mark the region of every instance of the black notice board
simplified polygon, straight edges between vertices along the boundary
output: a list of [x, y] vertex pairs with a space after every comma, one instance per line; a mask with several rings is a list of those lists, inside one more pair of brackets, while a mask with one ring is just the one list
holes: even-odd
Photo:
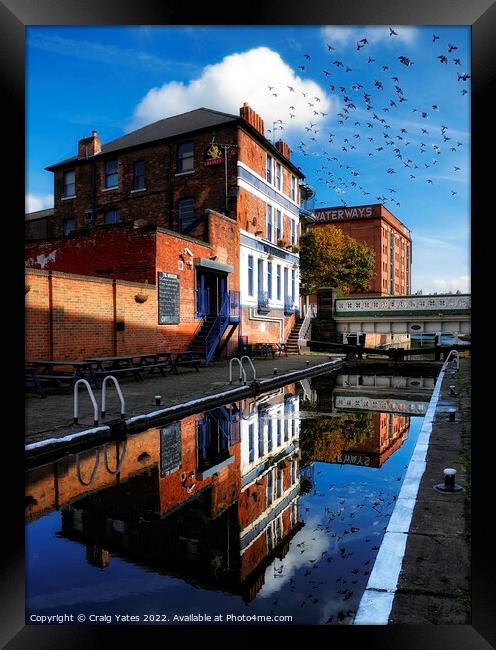
[[181, 427], [180, 422], [175, 422], [160, 429], [160, 476], [162, 478], [178, 470], [181, 466]]
[[180, 319], [179, 316], [179, 276], [174, 274], [158, 272], [158, 310], [159, 324], [178, 324]]

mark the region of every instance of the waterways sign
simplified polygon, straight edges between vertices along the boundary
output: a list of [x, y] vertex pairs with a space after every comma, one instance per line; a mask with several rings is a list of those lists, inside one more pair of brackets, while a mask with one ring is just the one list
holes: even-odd
[[373, 216], [373, 205], [368, 206], [337, 209], [331, 209], [315, 210], [315, 216], [319, 222], [326, 222], [339, 220], [356, 219], [367, 218]]
[[179, 276], [174, 274], [158, 272], [158, 310], [159, 324], [179, 324]]

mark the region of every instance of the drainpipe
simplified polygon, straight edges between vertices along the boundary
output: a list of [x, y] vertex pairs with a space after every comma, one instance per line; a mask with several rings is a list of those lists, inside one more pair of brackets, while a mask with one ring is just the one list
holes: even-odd
[[169, 226], [168, 224], [169, 230], [173, 230], [172, 217], [173, 196], [172, 175], [172, 147], [170, 142], [168, 146], [169, 158]]
[[49, 310], [48, 308], [49, 316], [49, 359], [53, 360], [54, 347], [53, 340], [54, 319], [53, 318], [53, 287], [52, 285], [53, 281], [52, 276], [52, 271], [48, 271], [48, 292]]

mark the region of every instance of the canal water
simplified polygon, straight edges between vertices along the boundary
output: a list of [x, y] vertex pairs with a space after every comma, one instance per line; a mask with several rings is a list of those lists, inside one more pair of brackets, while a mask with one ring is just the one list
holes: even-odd
[[[134, 622], [172, 624], [265, 622], [250, 616], [272, 617], [272, 624], [352, 624], [414, 449], [435, 381], [435, 376], [405, 377], [382, 375], [332, 374], [304, 380], [260, 396], [187, 417], [158, 429], [154, 428], [26, 472], [26, 604], [28, 624], [42, 615], [74, 614], [74, 622], [105, 623], [109, 615], [136, 616]], [[113, 618], [112, 623], [133, 621]]]

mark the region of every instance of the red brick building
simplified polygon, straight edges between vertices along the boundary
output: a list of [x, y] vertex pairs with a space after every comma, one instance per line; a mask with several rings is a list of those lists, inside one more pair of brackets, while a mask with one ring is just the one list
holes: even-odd
[[[264, 135], [263, 120], [245, 103], [238, 116], [202, 108], [155, 122], [105, 144], [101, 143], [96, 131], [78, 142], [77, 155], [48, 167], [54, 173], [54, 210], [31, 216], [26, 225], [27, 240], [26, 259], [29, 268], [149, 284], [152, 289], [159, 284], [158, 274], [165, 274], [176, 288], [179, 309], [173, 321], [157, 319], [158, 330], [168, 329], [192, 335], [204, 320], [203, 336], [229, 296], [241, 307], [237, 334], [247, 336], [250, 342], [284, 342], [293, 326], [299, 298], [299, 184], [305, 175], [291, 162], [289, 146], [280, 140], [273, 145]], [[182, 336], [179, 347], [185, 346]]]
[[335, 225], [347, 235], [360, 242], [367, 244], [375, 252], [375, 274], [368, 293], [359, 295], [384, 296], [389, 295], [407, 295], [411, 293], [411, 278], [412, 244], [410, 230], [403, 224], [386, 208], [381, 204], [359, 206], [319, 208], [315, 210], [316, 222], [309, 227], [321, 227], [328, 224]]

